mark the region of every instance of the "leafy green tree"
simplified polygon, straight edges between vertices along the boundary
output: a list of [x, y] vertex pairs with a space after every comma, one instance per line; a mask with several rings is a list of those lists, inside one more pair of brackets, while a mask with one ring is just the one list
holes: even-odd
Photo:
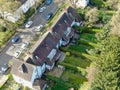
[[97, 73], [93, 83], [91, 87], [91, 90], [120, 90], [120, 76], [119, 78], [120, 72], [120, 52], [119, 54], [120, 50], [120, 37], [119, 37], [115, 35], [111, 35], [107, 37], [103, 40], [102, 40], [100, 44], [102, 44], [99, 46], [102, 46], [98, 49], [101, 51], [100, 55], [97, 60], [94, 61], [95, 65], [99, 68], [99, 71]]

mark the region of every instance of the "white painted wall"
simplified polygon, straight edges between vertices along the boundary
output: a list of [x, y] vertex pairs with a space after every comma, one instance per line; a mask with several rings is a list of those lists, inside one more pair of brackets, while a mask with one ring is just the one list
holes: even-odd
[[32, 86], [34, 82], [35, 79], [42, 76], [42, 75], [45, 71], [46, 65], [44, 64], [41, 66], [34, 66], [34, 68], [32, 76], [30, 81], [28, 81], [22, 78], [15, 75], [13, 75], [14, 80], [19, 83], [25, 86], [27, 86], [31, 88], [32, 88]]
[[41, 65], [43, 66], [35, 66], [35, 69], [34, 69], [31, 81], [33, 85], [35, 79], [37, 78], [41, 78], [42, 75], [45, 71], [45, 64]]
[[19, 77], [15, 75], [13, 75], [14, 80], [19, 83], [25, 86], [27, 86], [31, 88], [32, 88], [32, 83], [23, 79], [24, 78]]
[[88, 5], [89, 1], [90, 0], [77, 0], [76, 5], [78, 7], [86, 7]]
[[53, 68], [55, 64], [54, 62], [52, 66], [46, 64], [46, 68], [49, 70], [53, 69]]

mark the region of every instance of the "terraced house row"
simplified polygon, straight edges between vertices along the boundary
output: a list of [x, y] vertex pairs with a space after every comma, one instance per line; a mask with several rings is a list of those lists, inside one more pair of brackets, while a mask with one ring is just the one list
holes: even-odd
[[74, 36], [77, 33], [73, 32], [75, 31], [72, 27], [75, 25], [80, 25], [82, 21], [81, 18], [72, 7], [69, 7], [62, 15], [61, 17], [53, 27], [47, 32], [42, 36], [41, 36], [40, 40], [38, 40], [32, 48], [27, 52], [26, 51], [27, 57], [26, 56], [25, 60], [16, 59], [13, 64], [11, 72], [15, 81], [25, 86], [27, 86], [35, 90], [44, 90], [47, 85], [47, 81], [46, 81], [41, 78], [45, 71], [51, 71], [54, 67], [56, 63], [60, 58], [61, 56], [61, 51], [59, 49], [60, 46], [64, 46], [68, 45], [70, 41]]

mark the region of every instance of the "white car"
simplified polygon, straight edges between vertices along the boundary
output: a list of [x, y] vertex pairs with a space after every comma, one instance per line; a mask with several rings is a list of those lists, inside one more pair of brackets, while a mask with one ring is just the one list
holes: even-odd
[[25, 26], [27, 28], [29, 28], [33, 23], [33, 21], [28, 21]]
[[40, 25], [36, 27], [35, 30], [35, 31], [39, 32], [43, 27], [43, 25]]
[[26, 48], [29, 44], [29, 42], [25, 42], [21, 45], [20, 50], [22, 50], [26, 49]]
[[17, 51], [16, 53], [15, 51], [14, 57], [17, 58], [20, 56], [21, 52], [22, 51]]
[[43, 8], [42, 6], [39, 10], [39, 12], [43, 12], [46, 8], [45, 5]]

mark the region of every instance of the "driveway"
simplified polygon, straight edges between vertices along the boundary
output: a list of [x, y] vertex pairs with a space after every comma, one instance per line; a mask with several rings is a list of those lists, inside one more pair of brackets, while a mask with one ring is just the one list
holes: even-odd
[[[56, 2], [52, 2], [50, 5], [47, 6], [45, 5], [46, 7], [45, 11], [41, 13], [37, 11], [37, 13], [33, 15], [33, 17], [30, 18], [30, 20], [32, 20], [33, 21], [33, 23], [31, 27], [32, 28], [41, 24], [43, 25], [47, 24], [48, 21], [45, 20], [45, 15], [48, 14], [49, 12], [52, 12], [54, 14], [57, 12], [58, 9], [58, 4], [63, 3], [58, 0], [56, 0]], [[8, 42], [2, 52], [0, 53], [0, 68], [3, 66], [3, 64], [8, 63], [10, 59], [10, 60], [13, 59], [13, 56], [10, 56], [10, 55], [6, 54], [7, 50], [9, 49], [9, 47], [11, 47], [13, 45], [11, 41], [11, 39]], [[21, 35], [18, 32], [16, 33], [17, 35]], [[58, 3], [57, 1], [59, 1]], [[64, 0], [63, 0], [64, 1]], [[28, 30], [29, 31], [29, 30]]]

